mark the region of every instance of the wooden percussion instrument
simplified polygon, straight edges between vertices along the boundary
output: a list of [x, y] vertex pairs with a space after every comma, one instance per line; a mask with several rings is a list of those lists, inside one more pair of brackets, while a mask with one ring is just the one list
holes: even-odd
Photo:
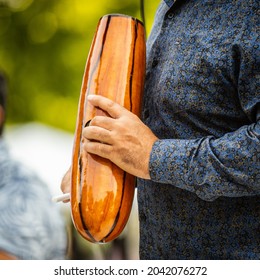
[[123, 106], [130, 111], [139, 116], [141, 107], [145, 73], [145, 33], [143, 25], [139, 20], [125, 15], [112, 14], [102, 17], [99, 22], [89, 53], [82, 82], [73, 150], [71, 176], [71, 209], [73, 222], [78, 232], [87, 240], [94, 243], [103, 243], [111, 241], [118, 237], [126, 225], [132, 208], [135, 186], [135, 177], [125, 172], [108, 160], [85, 152], [82, 148], [83, 139], [82, 134], [83, 127], [95, 116], [106, 114], [102, 111], [88, 104], [86, 97], [90, 94], [95, 94], [104, 96]]

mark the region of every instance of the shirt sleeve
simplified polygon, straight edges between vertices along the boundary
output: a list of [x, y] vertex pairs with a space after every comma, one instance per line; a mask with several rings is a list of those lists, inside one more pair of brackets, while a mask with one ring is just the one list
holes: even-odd
[[65, 229], [65, 223], [59, 209], [53, 204], [47, 187], [40, 179], [21, 165], [13, 164], [6, 168], [5, 181], [7, 181], [4, 188], [0, 189], [0, 207], [1, 211], [0, 220], [0, 249], [13, 255], [20, 259], [32, 260], [59, 259], [63, 259], [66, 257], [67, 241], [67, 235]]
[[233, 47], [239, 53], [240, 62], [239, 77], [237, 87], [237, 92], [243, 112], [248, 116], [248, 123], [236, 130], [228, 133], [217, 139], [211, 135], [198, 139], [176, 139], [158, 140], [154, 145], [150, 157], [150, 176], [153, 181], [174, 185], [174, 186], [194, 192], [201, 198], [205, 200], [213, 200], [221, 196], [237, 197], [242, 196], [260, 195], [260, 91], [260, 56], [259, 35], [257, 35], [256, 28], [250, 25], [251, 30], [247, 30], [241, 36], [240, 43]]

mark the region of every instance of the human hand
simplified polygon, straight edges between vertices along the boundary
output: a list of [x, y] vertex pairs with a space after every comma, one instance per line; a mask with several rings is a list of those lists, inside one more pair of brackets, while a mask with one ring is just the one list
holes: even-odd
[[83, 128], [83, 133], [84, 141], [83, 148], [86, 152], [97, 155], [110, 160], [119, 167], [125, 171], [135, 176], [146, 179], [150, 179], [149, 170], [149, 159], [153, 144], [158, 138], [153, 133], [137, 116], [118, 104], [104, 97], [96, 95], [89, 95], [88, 100], [93, 106], [101, 109], [106, 112], [109, 116], [97, 116], [92, 119], [87, 127]]
[[[61, 189], [64, 194], [69, 194], [71, 191], [71, 167], [70, 167], [63, 177], [61, 183]], [[63, 202], [69, 202], [70, 200], [71, 199], [66, 199], [64, 200], [62, 199]]]

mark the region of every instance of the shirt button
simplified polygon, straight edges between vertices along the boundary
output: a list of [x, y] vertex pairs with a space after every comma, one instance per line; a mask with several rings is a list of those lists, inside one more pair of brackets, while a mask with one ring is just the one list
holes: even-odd
[[169, 19], [171, 19], [175, 16], [174, 15], [173, 13], [169, 13], [168, 16]]

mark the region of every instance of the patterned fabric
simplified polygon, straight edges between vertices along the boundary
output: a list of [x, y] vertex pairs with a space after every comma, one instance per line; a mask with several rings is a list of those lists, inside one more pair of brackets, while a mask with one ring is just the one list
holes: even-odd
[[7, 252], [21, 259], [31, 260], [58, 259], [65, 259], [67, 248], [67, 239], [64, 221], [59, 209], [53, 204], [47, 187], [32, 173], [17, 162], [14, 162], [9, 155], [5, 144], [0, 139], [0, 250]]
[[138, 180], [138, 196], [140, 224], [140, 259], [260, 259], [260, 46], [259, 42], [260, 4], [259, 0], [207, 0], [173, 1], [167, 0], [159, 5], [152, 31], [147, 43], [147, 71], [143, 113], [143, 120], [150, 127], [160, 140], [154, 144], [150, 158], [150, 170], [151, 180]]

